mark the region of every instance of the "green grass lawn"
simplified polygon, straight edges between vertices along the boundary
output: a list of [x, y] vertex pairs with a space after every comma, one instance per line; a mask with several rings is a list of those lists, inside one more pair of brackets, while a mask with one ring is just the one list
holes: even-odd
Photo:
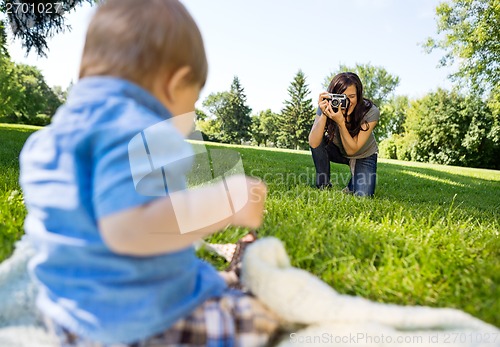
[[0, 261], [10, 255], [13, 249], [13, 243], [21, 237], [23, 233], [23, 223], [26, 212], [23, 203], [23, 199], [18, 181], [19, 171], [19, 154], [22, 146], [30, 134], [40, 127], [14, 125], [4, 124], [0, 124]]
[[[314, 168], [310, 154], [302, 151], [289, 151], [211, 144], [209, 148], [235, 150], [241, 154], [246, 173], [263, 178], [268, 184], [269, 192], [264, 223], [258, 232], [262, 236], [276, 236], [284, 242], [293, 264], [317, 275], [341, 293], [360, 295], [377, 301], [404, 304], [460, 308], [500, 328], [500, 171], [496, 171], [385, 160], [379, 160], [376, 196], [372, 199], [358, 198], [340, 193], [349, 177], [349, 167], [332, 164], [333, 190], [319, 191], [313, 188]], [[34, 128], [2, 125], [0, 129], [0, 166], [2, 173], [0, 180], [0, 236], [1, 240], [0, 259], [5, 258], [12, 250], [12, 243], [22, 235], [22, 222], [25, 212], [18, 182], [18, 154], [26, 138]], [[233, 242], [246, 232], [242, 229], [230, 228], [211, 237], [212, 242]], [[219, 267], [226, 265], [218, 259], [205, 252], [200, 254]]]

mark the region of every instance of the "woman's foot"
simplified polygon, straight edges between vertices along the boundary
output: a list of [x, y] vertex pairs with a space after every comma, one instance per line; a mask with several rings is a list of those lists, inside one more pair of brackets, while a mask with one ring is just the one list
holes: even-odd
[[334, 186], [330, 183], [325, 183], [327, 184], [317, 185], [316, 187], [321, 190], [327, 190], [332, 188]]
[[350, 191], [349, 187], [345, 187], [341, 192], [345, 194], [352, 194], [355, 192]]

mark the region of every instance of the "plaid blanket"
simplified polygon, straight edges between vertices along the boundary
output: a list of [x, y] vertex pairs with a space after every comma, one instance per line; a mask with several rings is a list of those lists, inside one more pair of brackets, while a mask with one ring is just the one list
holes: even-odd
[[130, 345], [120, 344], [106, 345], [89, 341], [81, 337], [77, 336], [51, 321], [47, 322], [48, 330], [55, 334], [63, 347], [147, 347], [180, 346], [264, 346], [272, 339], [279, 326], [279, 318], [269, 310], [252, 295], [236, 290], [229, 289], [221, 297], [208, 300], [194, 310], [191, 314], [175, 323], [172, 327], [157, 335]]

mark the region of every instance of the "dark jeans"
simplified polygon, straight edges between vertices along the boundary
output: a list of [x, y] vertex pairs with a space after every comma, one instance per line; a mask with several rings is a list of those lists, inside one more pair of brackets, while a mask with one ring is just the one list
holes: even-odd
[[[332, 142], [328, 145], [326, 140], [323, 140], [321, 144], [315, 148], [311, 148], [312, 155], [316, 170], [316, 185], [318, 188], [331, 186], [330, 162], [332, 162], [349, 165], [350, 163], [349, 159], [342, 155], [339, 148]], [[377, 163], [377, 154], [374, 154], [369, 157], [355, 160], [354, 170], [347, 185], [348, 189], [356, 195], [363, 196], [373, 196], [375, 191]]]

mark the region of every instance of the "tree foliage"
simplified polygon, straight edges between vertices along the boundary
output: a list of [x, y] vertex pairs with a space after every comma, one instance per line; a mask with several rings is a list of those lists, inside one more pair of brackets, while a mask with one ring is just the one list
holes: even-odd
[[49, 123], [51, 118], [57, 109], [64, 101], [66, 92], [59, 87], [54, 90], [48, 86], [41, 72], [36, 67], [20, 64], [15, 64], [11, 60], [4, 56], [0, 56], [0, 116], [3, 121], [28, 124], [41, 125], [45, 125]]
[[208, 116], [207, 115], [203, 110], [197, 108], [195, 109], [196, 119], [199, 120], [206, 120]]
[[260, 117], [256, 116], [252, 116], [251, 119], [251, 130], [250, 128], [251, 137], [253, 141], [252, 142], [258, 146], [262, 144], [266, 145], [267, 144], [267, 140], [264, 134], [261, 129], [261, 121]]
[[7, 56], [0, 54], [0, 116], [4, 117], [8, 115], [14, 115], [17, 106], [19, 102], [19, 98], [21, 97], [20, 90], [21, 88], [17, 80], [16, 69], [15, 65]]
[[199, 131], [201, 131], [204, 140], [214, 142], [221, 142], [221, 133], [220, 124], [214, 119], [210, 119], [206, 118], [204, 119], [198, 119], [196, 122], [196, 126]]
[[239, 80], [237, 76], [235, 76], [231, 85], [230, 91], [220, 92], [211, 94], [204, 100], [203, 104], [213, 116], [220, 131], [219, 141], [227, 143], [241, 144], [242, 141], [247, 141], [250, 139], [251, 117], [250, 119], [251, 108], [246, 105], [246, 96]]
[[222, 92], [211, 93], [203, 102], [203, 105], [207, 110], [209, 112], [210, 116], [205, 119], [198, 120], [197, 124], [202, 132], [208, 137], [218, 142], [222, 141], [221, 125], [221, 121], [229, 111], [228, 112], [229, 95], [228, 97], [229, 92], [226, 91]]
[[380, 109], [380, 120], [377, 126], [382, 128], [385, 130], [379, 134], [379, 140], [382, 140], [391, 136], [395, 134], [403, 134], [405, 130], [403, 125], [404, 125], [406, 118], [406, 114], [410, 104], [409, 100], [407, 96], [395, 96], [389, 100], [382, 105]]
[[354, 66], [349, 66], [341, 64], [336, 72], [329, 74], [325, 79], [323, 85], [326, 90], [334, 76], [341, 72], [354, 72], [359, 76], [362, 82], [364, 91], [364, 97], [370, 99], [380, 108], [392, 95], [395, 89], [399, 84], [399, 77], [390, 74], [385, 68], [378, 66], [373, 66], [369, 64], [357, 64]]
[[[20, 64], [16, 66], [18, 82], [21, 88], [19, 97], [17, 103], [15, 113], [19, 118], [35, 119], [38, 114], [45, 114], [50, 118], [55, 112], [62, 102], [53, 90], [46, 83], [43, 75], [37, 67]], [[31, 124], [34, 122], [27, 121]]]
[[4, 23], [1, 20], [0, 23], [0, 56], [4, 56], [9, 57], [9, 54], [7, 48], [7, 36]]
[[[354, 66], [349, 66], [341, 64], [336, 72], [331, 73], [324, 79], [323, 86], [326, 90], [334, 76], [341, 72], [355, 72], [360, 78], [363, 85], [363, 91], [364, 97], [371, 100], [380, 110], [386, 102], [392, 98], [395, 89], [399, 84], [399, 76], [391, 75], [385, 68], [378, 66], [373, 66], [369, 64], [357, 64]], [[386, 128], [386, 126], [395, 122], [395, 120], [385, 118], [381, 118], [374, 130], [374, 134], [378, 141], [389, 136], [390, 130]], [[386, 112], [386, 116], [391, 116], [392, 114]]]
[[258, 114], [252, 117], [252, 121], [251, 134], [254, 141], [257, 145], [265, 144], [263, 145], [266, 146], [270, 143], [276, 144], [278, 135], [278, 115], [274, 113], [269, 109], [266, 110], [258, 113]]
[[500, 0], [452, 0], [439, 4], [436, 9], [437, 33], [443, 35], [438, 39], [428, 38], [425, 46], [429, 52], [437, 48], [444, 50], [445, 54], [440, 62], [442, 66], [458, 63], [459, 71], [452, 75], [475, 89], [488, 90], [500, 84]]
[[285, 106], [278, 118], [279, 125], [277, 131], [277, 143], [279, 147], [295, 149], [308, 149], [308, 136], [315, 114], [315, 109], [312, 103], [312, 99], [308, 97], [310, 91], [306, 82], [306, 78], [303, 72], [299, 70], [288, 88], [289, 99], [284, 102]]
[[47, 47], [47, 39], [52, 37], [56, 34], [72, 28], [66, 24], [66, 14], [85, 2], [93, 4], [95, 0], [59, 0], [55, 1], [49, 0], [40, 0], [36, 1], [30, 0], [0, 0], [0, 12], [6, 14], [10, 27], [15, 38], [19, 38], [28, 54], [33, 48], [39, 56], [46, 56]]
[[5, 28], [0, 20], [0, 119], [5, 122], [24, 123], [40, 125], [46, 125], [57, 108], [61, 105], [64, 94], [61, 89], [61, 95], [57, 95], [46, 83], [42, 73], [37, 68], [21, 64], [15, 64], [10, 58], [7, 48], [7, 38]]
[[440, 89], [436, 92], [429, 94], [419, 100], [414, 101], [408, 110], [405, 125], [406, 133], [396, 141], [397, 151], [403, 151], [405, 154], [397, 154], [398, 159], [409, 159], [419, 161], [450, 165], [457, 165], [500, 169], [500, 142], [498, 138], [498, 129], [494, 126], [497, 121], [486, 103], [478, 97], [473, 95], [464, 96], [456, 92], [451, 92]]

